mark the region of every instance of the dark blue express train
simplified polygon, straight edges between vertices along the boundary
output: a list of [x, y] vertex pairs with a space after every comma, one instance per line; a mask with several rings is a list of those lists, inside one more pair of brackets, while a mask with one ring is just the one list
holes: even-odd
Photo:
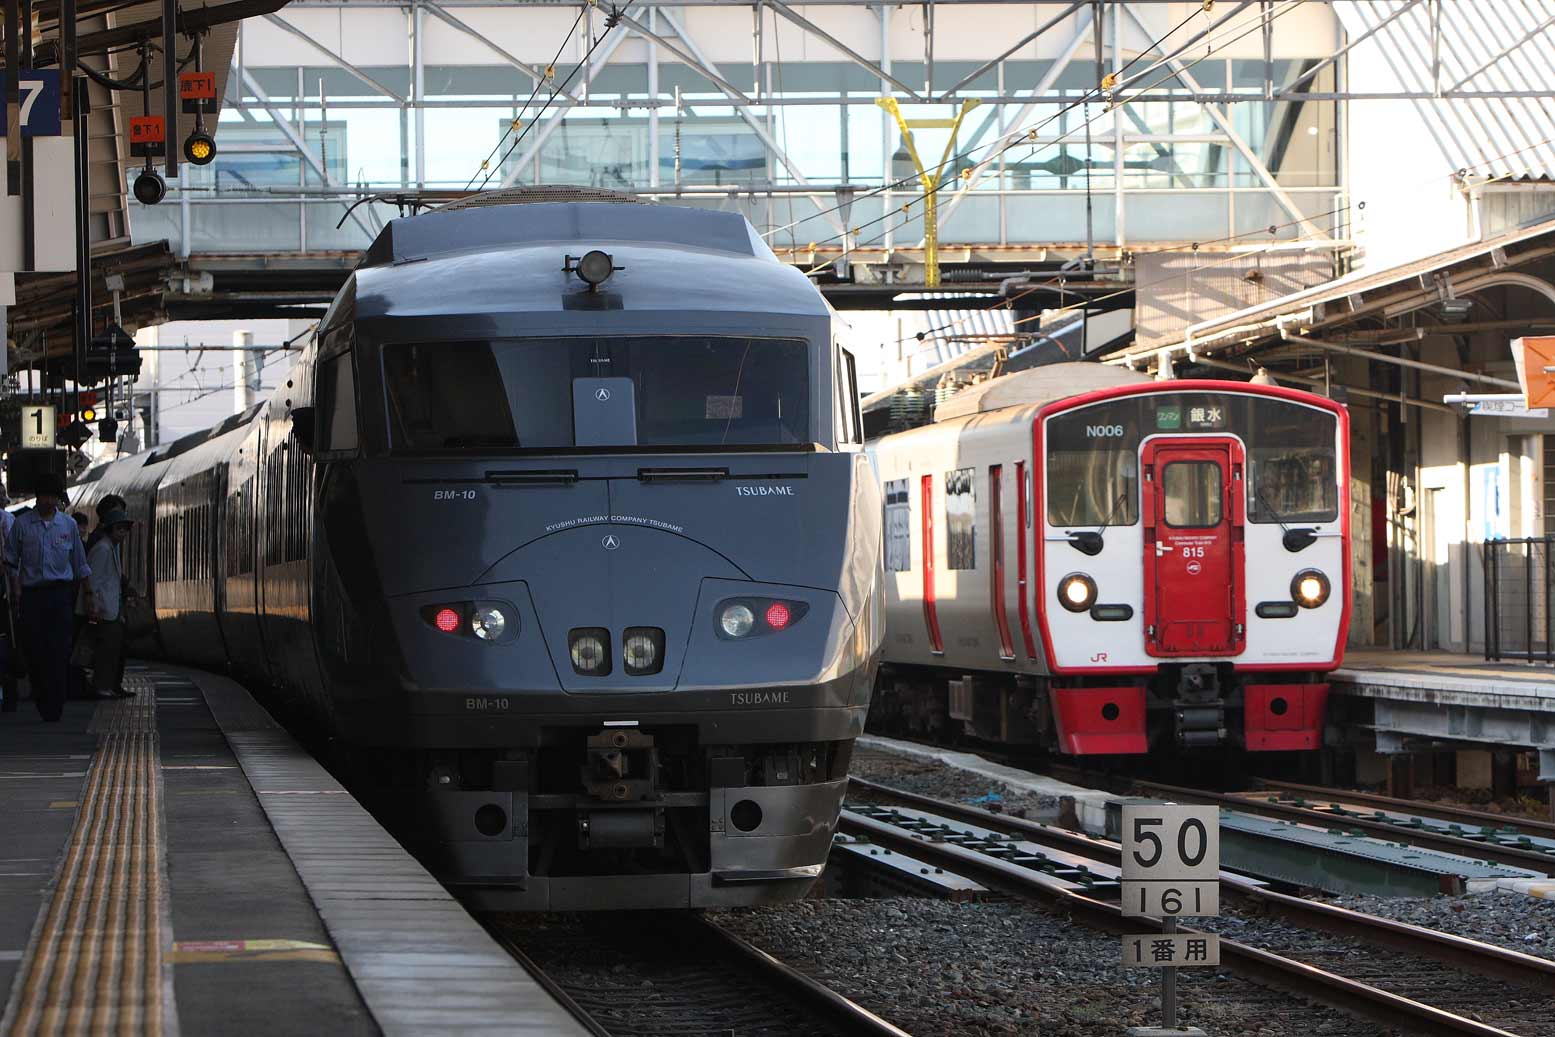
[[456, 205], [391, 223], [374, 242], [274, 397], [206, 432], [94, 469], [71, 491], [78, 506], [112, 491], [126, 497], [137, 527], [127, 546], [126, 573], [154, 602], [159, 629], [143, 650], [209, 668], [230, 668], [301, 729], [316, 735], [374, 809], [398, 823], [437, 873], [482, 907], [562, 909], [746, 904], [800, 896], [823, 868], [839, 811], [852, 744], [862, 729], [883, 635], [879, 492], [863, 453], [852, 357], [837, 344], [834, 316], [811, 283], [775, 259], [742, 216], [620, 200], [532, 201], [533, 192]]

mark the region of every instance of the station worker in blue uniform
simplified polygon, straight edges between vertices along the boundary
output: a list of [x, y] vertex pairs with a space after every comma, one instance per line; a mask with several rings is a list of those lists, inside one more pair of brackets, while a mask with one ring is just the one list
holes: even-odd
[[35, 702], [45, 721], [58, 721], [62, 715], [66, 692], [67, 670], [74, 628], [73, 610], [77, 584], [91, 575], [76, 521], [59, 509], [66, 496], [62, 479], [47, 474], [37, 479], [35, 508], [17, 517], [6, 538], [5, 555], [13, 592], [19, 597], [22, 641], [27, 652]]

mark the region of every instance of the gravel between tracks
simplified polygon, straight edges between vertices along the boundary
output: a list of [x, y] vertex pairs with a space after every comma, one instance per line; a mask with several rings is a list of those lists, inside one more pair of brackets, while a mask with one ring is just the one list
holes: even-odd
[[1492, 891], [1468, 896], [1416, 899], [1357, 896], [1324, 898], [1329, 902], [1345, 908], [1422, 926], [1555, 960], [1555, 900], [1545, 900], [1510, 891]]
[[[1026, 1035], [1045, 1037], [1117, 1037], [1129, 1025], [1159, 1024], [1158, 975], [1152, 970], [1125, 970], [1119, 965], [1120, 941], [1018, 902], [949, 903], [914, 899], [809, 901], [718, 914], [720, 924], [913, 1034]], [[1373, 1024], [1254, 985], [1218, 969], [1180, 970], [1181, 1022], [1199, 1026], [1215, 1036], [1375, 1035], [1388, 1032]]]
[[884, 750], [859, 748], [855, 752], [849, 772], [853, 775], [921, 794], [1001, 811], [1016, 817], [1043, 820], [1057, 816], [1057, 798], [1031, 795], [1012, 788], [1002, 782], [935, 761], [899, 755]]

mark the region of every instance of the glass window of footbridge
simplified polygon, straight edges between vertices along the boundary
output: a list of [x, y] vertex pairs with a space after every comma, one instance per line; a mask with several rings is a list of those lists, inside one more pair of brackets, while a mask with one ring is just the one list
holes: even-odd
[[1331, 413], [1281, 399], [1200, 393], [1155, 393], [1103, 402], [1058, 414], [1046, 422], [1047, 483], [1046, 494], [1048, 524], [1058, 527], [1077, 528], [1132, 525], [1139, 520], [1138, 451], [1145, 438], [1153, 436], [1231, 435], [1240, 439], [1246, 451], [1249, 489], [1246, 511], [1248, 521], [1265, 523], [1324, 522], [1337, 519], [1337, 417]]
[[569, 338], [393, 344], [382, 347], [389, 420], [396, 451], [554, 450], [574, 447], [573, 379], [631, 379], [639, 447], [718, 446], [779, 446], [811, 442], [809, 403], [809, 349], [802, 340], [688, 337]]

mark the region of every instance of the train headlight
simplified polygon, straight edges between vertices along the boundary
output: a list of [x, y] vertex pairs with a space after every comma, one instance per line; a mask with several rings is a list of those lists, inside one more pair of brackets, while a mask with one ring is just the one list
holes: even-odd
[[1296, 574], [1291, 583], [1291, 597], [1299, 606], [1310, 609], [1317, 608], [1326, 602], [1331, 592], [1330, 581], [1324, 573], [1315, 569], [1306, 569]]
[[1060, 604], [1070, 612], [1086, 612], [1096, 602], [1097, 588], [1093, 578], [1081, 573], [1073, 573], [1063, 577], [1058, 584], [1057, 593]]
[[663, 668], [664, 642], [664, 631], [658, 628], [632, 627], [625, 630], [623, 637], [623, 661], [627, 675], [636, 676], [657, 673]]
[[747, 636], [754, 627], [755, 615], [749, 607], [741, 603], [733, 603], [724, 608], [719, 619], [719, 627], [729, 638], [741, 638]]
[[601, 628], [578, 628], [569, 632], [569, 652], [574, 669], [578, 674], [588, 676], [607, 676], [611, 670], [608, 632]]
[[474, 609], [471, 619], [472, 632], [482, 640], [493, 641], [501, 638], [508, 627], [508, 619], [502, 609], [493, 605], [479, 605]]

